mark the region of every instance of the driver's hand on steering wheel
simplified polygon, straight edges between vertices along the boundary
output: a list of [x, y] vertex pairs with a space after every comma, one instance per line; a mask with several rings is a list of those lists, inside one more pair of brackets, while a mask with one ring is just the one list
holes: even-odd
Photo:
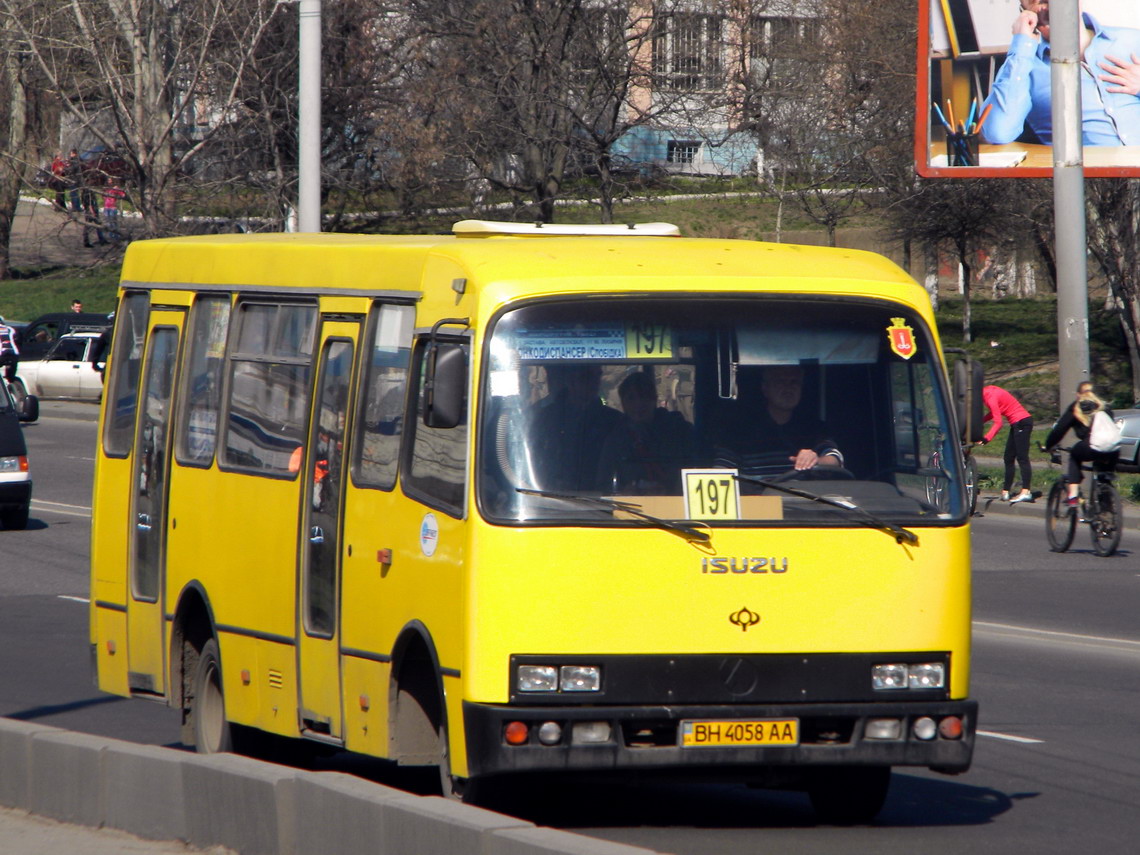
[[793, 457], [788, 458], [793, 464], [793, 468], [798, 471], [813, 469], [818, 465], [837, 465], [839, 461], [833, 455], [828, 455], [822, 458], [812, 449], [802, 449]]

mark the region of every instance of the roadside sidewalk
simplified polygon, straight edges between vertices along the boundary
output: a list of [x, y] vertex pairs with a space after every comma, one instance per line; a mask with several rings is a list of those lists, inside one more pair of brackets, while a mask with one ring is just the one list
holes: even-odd
[[211, 855], [232, 855], [232, 851], [221, 847], [212, 847], [207, 850], [198, 849], [178, 841], [148, 841], [115, 829], [98, 829], [66, 824], [11, 808], [0, 807], [0, 850], [6, 855], [60, 855], [64, 853], [82, 853], [86, 855], [186, 855], [190, 853], [207, 853]]

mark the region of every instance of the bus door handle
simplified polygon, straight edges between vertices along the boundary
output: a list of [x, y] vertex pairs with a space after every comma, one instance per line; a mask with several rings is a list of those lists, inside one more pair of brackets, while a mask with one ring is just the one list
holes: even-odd
[[310, 544], [324, 544], [324, 538], [323, 529], [318, 526], [312, 526], [310, 533]]
[[151, 518], [149, 514], [139, 512], [137, 520], [137, 529], [141, 531], [151, 531]]

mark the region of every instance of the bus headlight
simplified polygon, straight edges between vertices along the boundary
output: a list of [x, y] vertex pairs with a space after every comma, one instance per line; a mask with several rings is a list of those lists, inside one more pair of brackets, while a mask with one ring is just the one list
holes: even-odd
[[911, 689], [920, 690], [945, 688], [945, 664], [941, 662], [932, 662], [928, 663], [889, 663], [873, 665], [871, 670], [872, 686], [874, 690], [900, 690]]
[[518, 687], [520, 692], [552, 692], [557, 691], [558, 683], [558, 670], [555, 666], [535, 665], [520, 665], [518, 669]]
[[583, 666], [574, 665], [570, 666], [562, 666], [560, 670], [560, 682], [561, 690], [565, 692], [586, 692], [599, 691], [601, 686], [601, 670], [599, 666]]

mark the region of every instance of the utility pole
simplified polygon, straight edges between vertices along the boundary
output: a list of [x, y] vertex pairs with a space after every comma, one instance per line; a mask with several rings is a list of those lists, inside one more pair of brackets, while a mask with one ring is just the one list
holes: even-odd
[[1079, 0], [1052, 0], [1049, 5], [1053, 142], [1053, 169], [1057, 278], [1057, 312], [1059, 375], [1059, 400], [1062, 406], [1074, 393], [1078, 383], [1089, 378], [1087, 258], [1080, 82], [1080, 35], [1084, 25], [1079, 12]]
[[299, 42], [298, 189], [297, 231], [302, 232], [321, 232], [321, 219], [320, 173], [321, 169], [320, 145], [321, 113], [321, 0], [299, 0]]

